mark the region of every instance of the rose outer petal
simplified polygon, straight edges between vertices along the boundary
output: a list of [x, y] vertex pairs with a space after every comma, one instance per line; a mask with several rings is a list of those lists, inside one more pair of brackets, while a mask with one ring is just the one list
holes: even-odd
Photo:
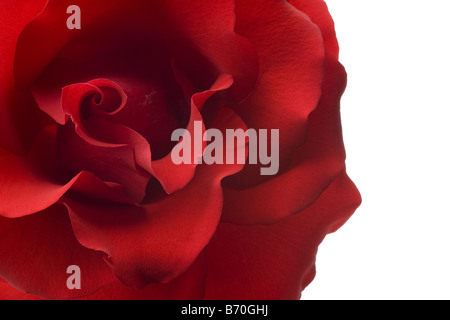
[[[234, 79], [234, 84], [231, 91], [236, 100], [239, 101], [247, 97], [253, 89], [256, 82], [258, 69], [258, 58], [254, 46], [245, 38], [235, 32], [236, 17], [235, 14], [235, 4], [233, 0], [209, 1], [206, 5], [203, 0], [193, 0], [189, 1], [179, 0], [168, 0], [163, 2], [175, 31], [179, 32], [203, 54], [217, 69], [219, 73], [232, 75]], [[181, 53], [180, 61], [184, 60]]]
[[[57, 202], [60, 197], [70, 188], [74, 181], [72, 180], [66, 184], [60, 184], [53, 181], [49, 180], [38, 171], [34, 169], [31, 163], [24, 158], [6, 153], [0, 156], [0, 165], [2, 169], [0, 172], [0, 215], [6, 217], [13, 218], [31, 214], [45, 209]], [[36, 197], [37, 193], [40, 196]]]
[[[224, 198], [223, 221], [241, 224], [268, 223], [275, 222], [307, 207], [315, 201], [331, 182], [345, 167], [345, 152], [342, 137], [342, 133], [340, 121], [339, 100], [346, 83], [346, 74], [344, 68], [336, 61], [327, 71], [327, 76], [324, 86], [324, 93], [318, 107], [311, 115], [309, 119], [309, 135], [304, 144], [296, 150], [292, 157], [291, 168], [256, 186], [245, 189], [239, 189], [228, 183], [224, 183]], [[263, 203], [257, 199], [264, 199]]]
[[[345, 167], [345, 151], [342, 136], [340, 113], [340, 99], [345, 89], [347, 76], [345, 70], [338, 61], [338, 48], [333, 21], [324, 2], [320, 1], [293, 2], [297, 4], [302, 3], [300, 9], [311, 18], [312, 22], [317, 24], [323, 36], [325, 51], [324, 79], [321, 87], [322, 93], [317, 107], [308, 118], [308, 134], [302, 145], [294, 150], [292, 157], [287, 169], [279, 174], [253, 187], [241, 188], [233, 182], [224, 184], [224, 208], [223, 221], [227, 221], [240, 224], [267, 223], [275, 222], [300, 210], [306, 208], [313, 203], [330, 183]], [[280, 145], [286, 143], [280, 139]], [[257, 200], [265, 199], [264, 203]], [[282, 126], [280, 132], [284, 131]]]
[[[52, 299], [65, 299], [88, 295], [106, 285], [116, 281], [110, 270], [103, 260], [104, 254], [83, 247], [74, 236], [70, 221], [65, 206], [56, 205], [39, 213], [26, 217], [11, 219], [0, 217], [0, 254], [2, 258], [0, 262], [0, 277], [6, 280], [20, 291]], [[67, 268], [72, 265], [79, 265], [81, 272], [81, 290], [70, 290], [67, 286], [67, 280], [71, 274], [67, 274]], [[0, 297], [5, 294], [1, 291]]]
[[45, 300], [44, 298], [39, 296], [25, 293], [15, 288], [10, 284], [0, 277], [0, 300]]
[[[324, 45], [320, 30], [304, 13], [300, 12], [284, 1], [270, 0], [262, 2], [255, 0], [236, 0], [236, 31], [250, 40], [257, 50], [259, 61], [259, 78], [254, 91], [244, 103], [235, 108], [236, 113], [242, 118], [249, 128], [260, 129], [280, 129], [280, 161], [281, 167], [285, 167], [291, 152], [303, 142], [306, 136], [308, 116], [316, 107], [320, 97], [323, 78], [324, 56]], [[244, 169], [233, 181], [242, 185], [255, 185], [263, 179], [259, 174], [259, 170], [254, 165]]]
[[1, 44], [0, 57], [0, 147], [19, 153], [23, 153], [29, 145], [30, 141], [41, 123], [38, 114], [37, 109], [30, 95], [16, 90], [14, 86], [14, 77], [13, 70], [16, 45], [19, 35], [25, 27], [27, 23], [40, 13], [45, 6], [46, 0], [27, 0], [21, 1], [9, 0], [5, 0], [1, 2], [0, 19], [0, 44]]
[[315, 24], [320, 28], [327, 55], [330, 59], [337, 60], [339, 55], [339, 47], [334, 27], [334, 23], [332, 18], [328, 10], [326, 3], [322, 0], [289, 0], [288, 2], [294, 7], [308, 16], [314, 24]]
[[89, 300], [196, 300], [203, 299], [205, 293], [205, 289], [207, 270], [207, 264], [206, 253], [203, 251], [186, 271], [178, 277], [167, 283], [162, 284], [160, 283], [150, 284], [140, 290], [128, 287], [117, 281], [112, 284], [101, 289], [92, 295], [82, 298]]
[[[205, 292], [205, 288], [207, 268], [206, 252], [202, 252], [186, 272], [175, 279], [166, 284], [151, 284], [140, 290], [131, 288], [123, 285], [117, 280], [101, 288], [94, 293], [77, 299], [84, 300], [196, 300], [203, 299]], [[16, 289], [0, 277], [0, 300], [44, 300], [43, 297], [25, 293]]]
[[205, 299], [217, 300], [226, 299], [255, 299], [276, 300], [299, 299], [302, 291], [313, 279], [315, 275], [315, 259], [318, 247], [327, 234], [335, 231], [350, 217], [361, 202], [360, 196], [355, 186], [343, 171], [329, 186], [312, 206], [275, 224], [267, 225], [240, 226], [222, 222], [207, 248], [208, 266], [208, 274]]

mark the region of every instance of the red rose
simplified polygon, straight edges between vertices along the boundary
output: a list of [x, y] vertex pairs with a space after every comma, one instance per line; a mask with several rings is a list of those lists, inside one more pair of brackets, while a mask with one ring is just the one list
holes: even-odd
[[[263, 1], [243, 0], [204, 1], [160, 0], [151, 1], [91, 0], [64, 1], [50, 0], [1, 0], [0, 29], [0, 278], [0, 299], [68, 298], [113, 299], [297, 299], [314, 277], [315, 256], [320, 243], [327, 234], [336, 230], [347, 220], [360, 203], [359, 193], [345, 172], [345, 155], [340, 125], [339, 101], [346, 85], [346, 74], [338, 59], [338, 48], [332, 20], [322, 0]], [[172, 141], [172, 133], [180, 127], [192, 134], [213, 128], [225, 133], [227, 129], [279, 129], [279, 164], [275, 175], [262, 175], [261, 170], [267, 163], [173, 163], [173, 150], [189, 140]], [[76, 4], [80, 9], [77, 28], [69, 28], [67, 7]], [[192, 140], [193, 160], [202, 155], [213, 142], [204, 141], [197, 144]], [[80, 287], [69, 288], [69, 266], [78, 266]], [[225, 145], [226, 155], [238, 150]]]

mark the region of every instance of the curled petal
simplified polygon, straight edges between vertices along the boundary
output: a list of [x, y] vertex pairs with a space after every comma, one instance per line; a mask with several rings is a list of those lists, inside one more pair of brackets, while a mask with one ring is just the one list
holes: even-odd
[[[0, 165], [3, 169], [0, 172], [0, 215], [4, 217], [14, 218], [32, 214], [45, 209], [57, 202], [62, 195], [68, 190], [75, 180], [71, 180], [68, 184], [61, 184], [51, 180], [33, 167], [31, 163], [24, 158], [10, 154], [4, 154], [0, 156]], [[39, 193], [39, 197], [35, 196]]]
[[[72, 85], [64, 88], [62, 95], [62, 109], [65, 115], [70, 117], [74, 125], [74, 129], [69, 123], [60, 129], [59, 142], [65, 164], [70, 170], [90, 170], [106, 181], [112, 181], [123, 185], [131, 198], [138, 202], [142, 201], [145, 196], [145, 190], [150, 176], [138, 168], [142, 168], [151, 173], [151, 151], [148, 142], [138, 133], [127, 127], [107, 120], [104, 116], [116, 113], [123, 109], [126, 103], [126, 95], [118, 85], [111, 81], [104, 79], [98, 79], [90, 82]], [[106, 95], [103, 91], [107, 88], [117, 93], [118, 98], [114, 100], [115, 94]], [[74, 134], [73, 129], [77, 133], [78, 137]], [[112, 107], [108, 103], [113, 103]]]
[[[76, 201], [72, 199], [64, 199], [65, 204], [68, 208], [77, 239], [86, 247], [104, 252], [109, 255], [107, 260], [115, 274], [125, 285], [136, 287], [142, 287], [152, 282], [168, 282], [183, 273], [192, 263], [208, 243], [215, 231], [222, 212], [222, 195], [221, 182], [224, 177], [235, 173], [242, 169], [243, 164], [216, 164], [199, 166], [195, 176], [183, 190], [172, 194], [157, 202], [139, 206], [126, 206], [110, 205], [93, 201]], [[244, 125], [237, 116], [222, 117], [219, 113], [218, 118], [222, 120], [224, 127], [229, 128], [238, 127], [246, 130]]]
[[[228, 89], [233, 83], [233, 78], [229, 75], [221, 75], [212, 86], [209, 90], [195, 94], [191, 100], [191, 116], [186, 130], [189, 134], [191, 138], [191, 142], [193, 146], [196, 135], [200, 134], [202, 142], [201, 149], [201, 155], [193, 154], [193, 161], [189, 164], [174, 165], [170, 154], [160, 160], [153, 161], [152, 166], [152, 173], [160, 182], [167, 193], [171, 193], [184, 187], [193, 177], [197, 163], [196, 159], [203, 154], [206, 145], [203, 140], [204, 128], [203, 120], [200, 112], [209, 98], [216, 93]], [[200, 133], [195, 132], [195, 121], [202, 121], [202, 129]]]
[[85, 141], [76, 134], [74, 128], [68, 124], [58, 130], [58, 146], [60, 150], [60, 154], [61, 164], [72, 174], [76, 174], [77, 172], [88, 171], [92, 172], [103, 181], [110, 182], [123, 186], [124, 191], [131, 200], [138, 203], [142, 201], [146, 195], [146, 187], [152, 175], [143, 170], [138, 168], [135, 159], [135, 153], [133, 149], [126, 145], [109, 145], [104, 147], [91, 145]]
[[33, 214], [43, 210], [53, 205], [67, 192], [71, 189], [85, 194], [89, 191], [90, 197], [102, 199], [114, 199], [120, 202], [130, 203], [124, 195], [121, 186], [111, 183], [106, 183], [101, 181], [91, 173], [81, 171], [69, 179], [62, 178], [61, 169], [57, 161], [56, 148], [56, 127], [47, 127], [38, 135], [32, 149], [26, 157], [18, 156], [5, 151], [0, 153], [0, 164], [2, 168], [0, 172], [0, 215], [9, 218], [15, 218]]

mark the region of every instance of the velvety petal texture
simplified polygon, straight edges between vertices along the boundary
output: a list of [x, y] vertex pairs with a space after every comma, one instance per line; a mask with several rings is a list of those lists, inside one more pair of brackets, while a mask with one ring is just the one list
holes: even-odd
[[315, 273], [315, 259], [318, 246], [326, 235], [337, 230], [351, 215], [361, 202], [358, 190], [343, 171], [334, 180], [315, 203], [308, 208], [275, 224], [267, 225], [240, 226], [227, 223], [221, 223], [208, 248], [208, 275], [206, 289], [206, 299], [269, 299], [300, 299], [301, 291], [313, 280]]
[[[323, 80], [324, 54], [324, 46], [320, 30], [304, 13], [294, 10], [286, 1], [270, 0], [264, 1], [264, 5], [260, 5], [260, 1], [246, 0], [236, 0], [236, 29], [238, 33], [251, 40], [258, 52], [260, 68], [259, 78], [255, 89], [244, 105], [237, 111], [249, 127], [253, 128], [280, 129], [280, 152], [282, 156], [303, 142], [306, 132], [306, 123], [309, 115], [316, 107], [321, 94], [321, 84]], [[258, 177], [249, 179], [245, 171], [237, 177], [242, 177], [240, 183], [245, 185], [258, 183]]]
[[[65, 299], [83, 296], [93, 293], [99, 288], [111, 283], [115, 280], [111, 272], [104, 262], [104, 254], [83, 247], [74, 236], [66, 208], [60, 205], [55, 205], [48, 209], [30, 216], [14, 219], [0, 217], [0, 255], [2, 259], [0, 266], [0, 273], [4, 279], [16, 288], [23, 292], [55, 299]], [[67, 270], [70, 265], [79, 265], [81, 272], [81, 290], [69, 290], [66, 284], [69, 276]]]
[[29, 93], [19, 92], [14, 85], [14, 58], [16, 51], [16, 45], [20, 34], [29, 22], [39, 14], [45, 6], [46, 0], [28, 0], [19, 2], [12, 0], [3, 0], [1, 3], [2, 8], [0, 16], [0, 41], [1, 45], [0, 56], [0, 99], [0, 147], [16, 152], [24, 152], [36, 132], [41, 120], [38, 117], [36, 105]]
[[[79, 298], [73, 298], [80, 300], [196, 300], [203, 299], [205, 295], [205, 288], [207, 268], [206, 254], [203, 251], [192, 264], [187, 271], [177, 278], [166, 284], [151, 284], [139, 290], [125, 286], [120, 281], [116, 280], [109, 284], [102, 287], [93, 293]], [[42, 300], [43, 298], [36, 295], [25, 293], [15, 288], [0, 277], [0, 300]]]
[[[225, 198], [223, 220], [241, 224], [268, 223], [277, 221], [311, 205], [320, 195], [337, 175], [345, 168], [345, 151], [343, 142], [340, 115], [340, 98], [346, 86], [347, 76], [345, 70], [338, 61], [338, 48], [332, 20], [324, 1], [298, 1], [301, 5], [300, 9], [306, 11], [300, 11], [288, 4], [283, 4], [284, 8], [292, 15], [308, 15], [306, 19], [320, 30], [324, 38], [323, 43], [324, 49], [323, 64], [321, 73], [323, 78], [319, 87], [321, 95], [317, 103], [305, 119], [297, 123], [304, 123], [305, 135], [293, 135], [303, 143], [291, 149], [287, 167], [282, 169], [278, 175], [262, 181], [254, 186], [246, 186], [242, 181], [255, 183], [255, 179], [250, 179], [248, 175], [242, 177], [241, 181], [231, 177], [224, 186]], [[291, 109], [296, 110], [301, 107], [301, 99], [293, 99]], [[251, 168], [247, 168], [247, 172], [256, 172]], [[267, 200], [263, 202], [256, 200], [262, 198]], [[281, 144], [285, 141], [280, 138]], [[282, 164], [284, 159], [280, 158]], [[287, 98], [283, 96], [281, 100]]]

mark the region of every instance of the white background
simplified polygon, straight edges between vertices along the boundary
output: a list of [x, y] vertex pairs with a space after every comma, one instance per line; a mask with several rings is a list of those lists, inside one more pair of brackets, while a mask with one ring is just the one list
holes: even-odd
[[327, 237], [320, 247], [317, 259], [317, 275], [313, 282], [303, 293], [303, 299], [364, 300], [411, 300], [450, 299], [450, 0], [326, 0], [334, 20], [341, 49], [341, 60], [348, 73], [348, 86], [343, 98], [341, 107], [348, 172], [362, 194], [363, 203], [350, 220], [337, 232]]

